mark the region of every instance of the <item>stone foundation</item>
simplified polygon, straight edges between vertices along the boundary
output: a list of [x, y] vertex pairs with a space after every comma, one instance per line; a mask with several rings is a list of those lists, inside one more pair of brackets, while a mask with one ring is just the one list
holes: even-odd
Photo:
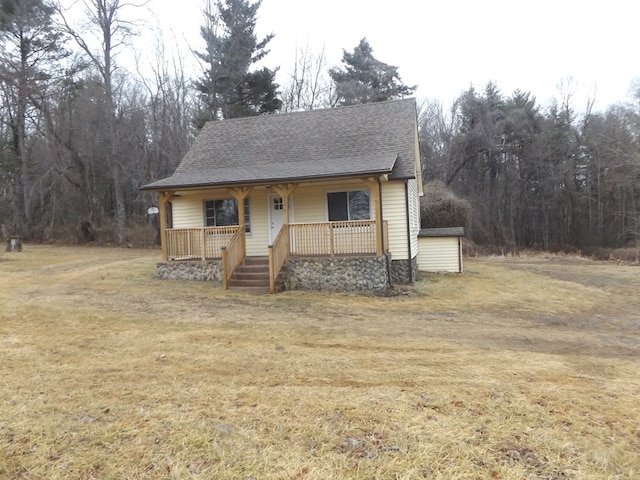
[[317, 290], [340, 291], [371, 290], [385, 290], [389, 287], [386, 256], [380, 257], [361, 257], [303, 258], [290, 257], [288, 261], [285, 277], [285, 290]]
[[160, 279], [181, 280], [204, 281], [214, 281], [221, 282], [222, 278], [221, 272], [222, 268], [220, 260], [214, 260], [210, 261], [177, 261], [157, 263], [156, 278]]
[[[411, 284], [415, 279], [417, 268], [417, 257], [411, 260], [392, 260], [387, 270], [387, 257], [381, 257], [314, 257], [304, 258], [290, 257], [284, 273], [284, 286], [286, 290], [364, 291], [369, 290], [379, 291], [389, 288], [389, 272], [391, 276], [391, 284]], [[221, 260], [211, 260], [209, 261], [176, 261], [157, 263], [156, 278], [161, 279], [221, 282]]]
[[400, 260], [391, 260], [390, 267], [391, 285], [399, 284], [413, 284], [416, 278], [417, 264], [417, 256], [410, 260], [406, 259]]

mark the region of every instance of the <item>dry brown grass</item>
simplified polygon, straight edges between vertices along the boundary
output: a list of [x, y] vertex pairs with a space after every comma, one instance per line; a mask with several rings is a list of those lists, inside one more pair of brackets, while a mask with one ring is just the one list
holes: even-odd
[[226, 292], [211, 284], [153, 280], [157, 251], [25, 245], [24, 251], [0, 256], [0, 478], [57, 479], [326, 479], [354, 478], [513, 479], [628, 479], [640, 477], [640, 267], [600, 263], [568, 257], [488, 258], [468, 260], [465, 275], [426, 275], [405, 295], [386, 297], [290, 292], [273, 296]]

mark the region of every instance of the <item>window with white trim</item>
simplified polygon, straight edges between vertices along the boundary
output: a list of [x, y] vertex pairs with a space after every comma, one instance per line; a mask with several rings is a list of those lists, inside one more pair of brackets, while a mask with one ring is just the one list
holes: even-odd
[[370, 219], [370, 195], [368, 190], [352, 190], [354, 191], [332, 192], [327, 193], [328, 219], [330, 221], [361, 220], [366, 220]]
[[[217, 199], [215, 200], [206, 200], [204, 203], [204, 222], [205, 226], [229, 226], [238, 225], [238, 211], [236, 199]], [[245, 233], [251, 233], [250, 220], [249, 198], [245, 197], [244, 202], [245, 216]]]

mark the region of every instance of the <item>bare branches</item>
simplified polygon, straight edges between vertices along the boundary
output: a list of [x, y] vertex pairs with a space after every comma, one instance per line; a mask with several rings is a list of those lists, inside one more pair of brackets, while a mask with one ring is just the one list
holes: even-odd
[[318, 55], [311, 52], [308, 43], [304, 48], [296, 49], [295, 59], [292, 71], [289, 75], [290, 79], [283, 89], [283, 111], [287, 112], [303, 110], [312, 110], [318, 108], [327, 108], [335, 105], [335, 91], [327, 70], [327, 64], [324, 47]]
[[[149, 1], [139, 2], [127, 2], [119, 0], [78, 0], [66, 9], [59, 2], [57, 8], [66, 32], [74, 41], [78, 47], [89, 59], [91, 63], [105, 80], [118, 69], [115, 59], [126, 49], [131, 48], [131, 39], [139, 34], [141, 21], [128, 19], [125, 14], [134, 15], [134, 9], [147, 5]], [[73, 10], [77, 12], [80, 5], [84, 16], [74, 24], [70, 19], [69, 11]]]
[[594, 112], [592, 99], [587, 103], [586, 110], [579, 114], [575, 112], [573, 91], [567, 83], [558, 98], [544, 113], [531, 95], [518, 91], [506, 98], [493, 86], [480, 95], [472, 88], [457, 99], [448, 115], [438, 104], [428, 104], [420, 117], [420, 131], [425, 180], [440, 179], [447, 181], [447, 185], [473, 205], [473, 220], [468, 233], [475, 242], [501, 246], [553, 249], [560, 248], [620, 247], [638, 242], [637, 232], [640, 219], [640, 191], [636, 188], [640, 181], [640, 137], [637, 133], [640, 111], [618, 105], [604, 114]]

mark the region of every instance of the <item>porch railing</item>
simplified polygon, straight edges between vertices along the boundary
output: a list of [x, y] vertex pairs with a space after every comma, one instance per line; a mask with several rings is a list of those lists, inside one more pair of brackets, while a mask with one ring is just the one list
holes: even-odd
[[275, 281], [282, 267], [286, 262], [290, 253], [290, 242], [289, 225], [284, 224], [281, 228], [272, 245], [269, 245], [269, 269], [270, 289], [270, 293], [275, 293]]
[[[270, 250], [274, 250], [274, 260], [280, 265], [273, 265], [279, 269], [286, 262], [289, 255], [296, 256], [377, 254], [376, 220], [371, 220], [311, 223], [291, 223], [287, 228], [280, 231]], [[167, 260], [186, 260], [223, 258], [222, 252], [226, 248], [230, 268], [233, 262], [242, 262], [246, 254], [244, 231], [240, 242], [240, 229], [238, 225], [223, 227], [183, 228], [165, 230]], [[384, 221], [383, 250], [388, 252], [388, 223]], [[232, 240], [237, 238], [236, 243], [242, 243], [242, 249], [237, 245], [232, 249]], [[234, 264], [233, 271], [238, 266]]]
[[355, 221], [345, 221], [314, 223], [295, 223], [289, 225], [290, 233], [290, 251], [292, 256], [303, 256], [326, 255], [330, 256], [339, 255], [376, 254], [378, 250], [377, 243], [376, 220], [357, 220]]
[[228, 288], [228, 283], [238, 266], [244, 262], [246, 256], [245, 229], [238, 229], [226, 247], [221, 247], [222, 271], [222, 281], [224, 290]]
[[227, 226], [223, 227], [184, 228], [172, 229], [166, 229], [167, 260], [182, 260], [216, 258], [221, 258], [221, 249], [229, 244], [234, 234], [239, 230], [239, 226]]

